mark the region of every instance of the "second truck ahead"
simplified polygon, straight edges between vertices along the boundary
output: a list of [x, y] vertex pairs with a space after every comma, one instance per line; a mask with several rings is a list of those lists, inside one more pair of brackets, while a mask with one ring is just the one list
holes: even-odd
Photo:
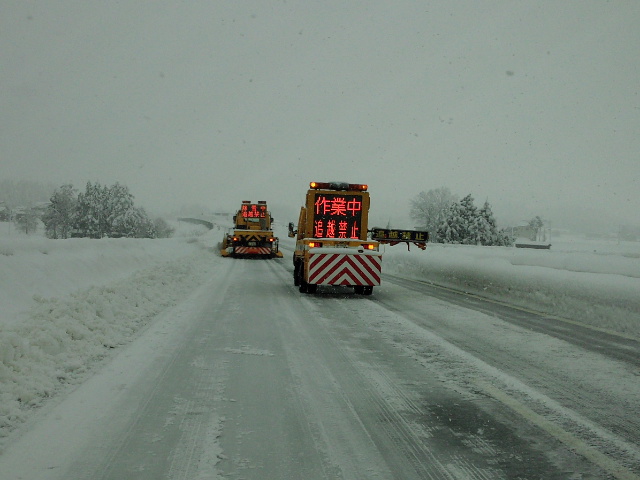
[[294, 271], [294, 283], [302, 293], [315, 293], [318, 285], [352, 286], [357, 294], [371, 295], [374, 286], [380, 285], [382, 253], [379, 248], [380, 244], [414, 243], [421, 249], [425, 248], [428, 237], [428, 232], [406, 230], [372, 229], [370, 239], [368, 233], [368, 216], [370, 200], [367, 185], [338, 182], [311, 182], [306, 197], [305, 205], [301, 208], [297, 230], [293, 223], [289, 223], [289, 237], [296, 237], [296, 246], [293, 257]]
[[266, 200], [255, 203], [248, 201], [243, 201], [240, 209], [233, 218], [234, 224], [233, 230], [224, 236], [220, 252], [223, 257], [250, 257], [273, 258], [283, 258], [282, 254], [279, 250], [278, 239], [273, 233], [271, 225], [273, 220], [267, 208]]

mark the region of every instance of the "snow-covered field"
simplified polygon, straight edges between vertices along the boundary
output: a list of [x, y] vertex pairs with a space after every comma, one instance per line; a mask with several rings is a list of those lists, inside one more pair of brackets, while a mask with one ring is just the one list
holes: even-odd
[[589, 240], [571, 236], [555, 238], [549, 251], [536, 249], [432, 244], [423, 253], [413, 246], [409, 255], [402, 246], [387, 247], [383, 262], [383, 273], [391, 273], [432, 282], [493, 298], [509, 303], [588, 324], [592, 326], [640, 338], [640, 242], [619, 242], [615, 240]]
[[[215, 275], [215, 247], [222, 236], [221, 230], [206, 231], [183, 224], [175, 238], [158, 240], [111, 239], [48, 240], [39, 236], [20, 236], [6, 224], [0, 224], [0, 450], [7, 435], [27, 420], [33, 411], [58, 392], [84, 381], [105, 358], [133, 339], [151, 323], [156, 315], [181, 301], [210, 275]], [[593, 241], [570, 237], [553, 239], [551, 250], [460, 246], [456, 245], [430, 245], [425, 252], [413, 247], [409, 252], [401, 245], [386, 248], [382, 272], [428, 281], [487, 296], [634, 337], [640, 337], [640, 242]], [[284, 250], [293, 244], [284, 231], [278, 231]], [[287, 250], [283, 262], [290, 261]]]

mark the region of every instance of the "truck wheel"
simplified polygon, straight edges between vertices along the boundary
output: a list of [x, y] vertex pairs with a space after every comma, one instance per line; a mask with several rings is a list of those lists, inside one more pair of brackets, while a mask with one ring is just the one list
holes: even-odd
[[373, 286], [364, 286], [363, 289], [363, 294], [366, 295], [371, 295], [373, 291]]
[[357, 294], [361, 295], [364, 294], [364, 286], [359, 285], [355, 285], [357, 286], [354, 286], [354, 293]]
[[317, 289], [317, 284], [308, 284], [306, 281], [302, 280], [300, 282], [299, 291], [302, 293], [306, 293], [311, 294], [316, 293]]
[[294, 286], [298, 286], [300, 285], [301, 273], [301, 262], [294, 262], [294, 270], [293, 274], [294, 280]]

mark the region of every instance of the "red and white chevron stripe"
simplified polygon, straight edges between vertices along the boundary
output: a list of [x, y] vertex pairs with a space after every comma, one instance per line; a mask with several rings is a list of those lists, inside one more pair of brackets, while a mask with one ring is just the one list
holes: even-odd
[[244, 255], [270, 255], [272, 252], [271, 248], [267, 247], [250, 247], [236, 246], [234, 252], [235, 254]]
[[327, 254], [315, 254], [311, 253], [309, 257], [308, 283], [322, 285], [336, 285], [351, 286], [355, 285], [374, 286], [380, 285], [382, 255], [371, 255]]

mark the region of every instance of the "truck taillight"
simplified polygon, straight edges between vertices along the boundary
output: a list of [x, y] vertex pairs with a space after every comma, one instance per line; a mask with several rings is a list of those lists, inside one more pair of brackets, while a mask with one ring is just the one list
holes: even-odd
[[373, 244], [363, 244], [363, 248], [366, 250], [375, 250], [375, 245]]
[[315, 242], [311, 241], [313, 242], [309, 242], [309, 248], [318, 248], [322, 246], [322, 243], [320, 242]]

